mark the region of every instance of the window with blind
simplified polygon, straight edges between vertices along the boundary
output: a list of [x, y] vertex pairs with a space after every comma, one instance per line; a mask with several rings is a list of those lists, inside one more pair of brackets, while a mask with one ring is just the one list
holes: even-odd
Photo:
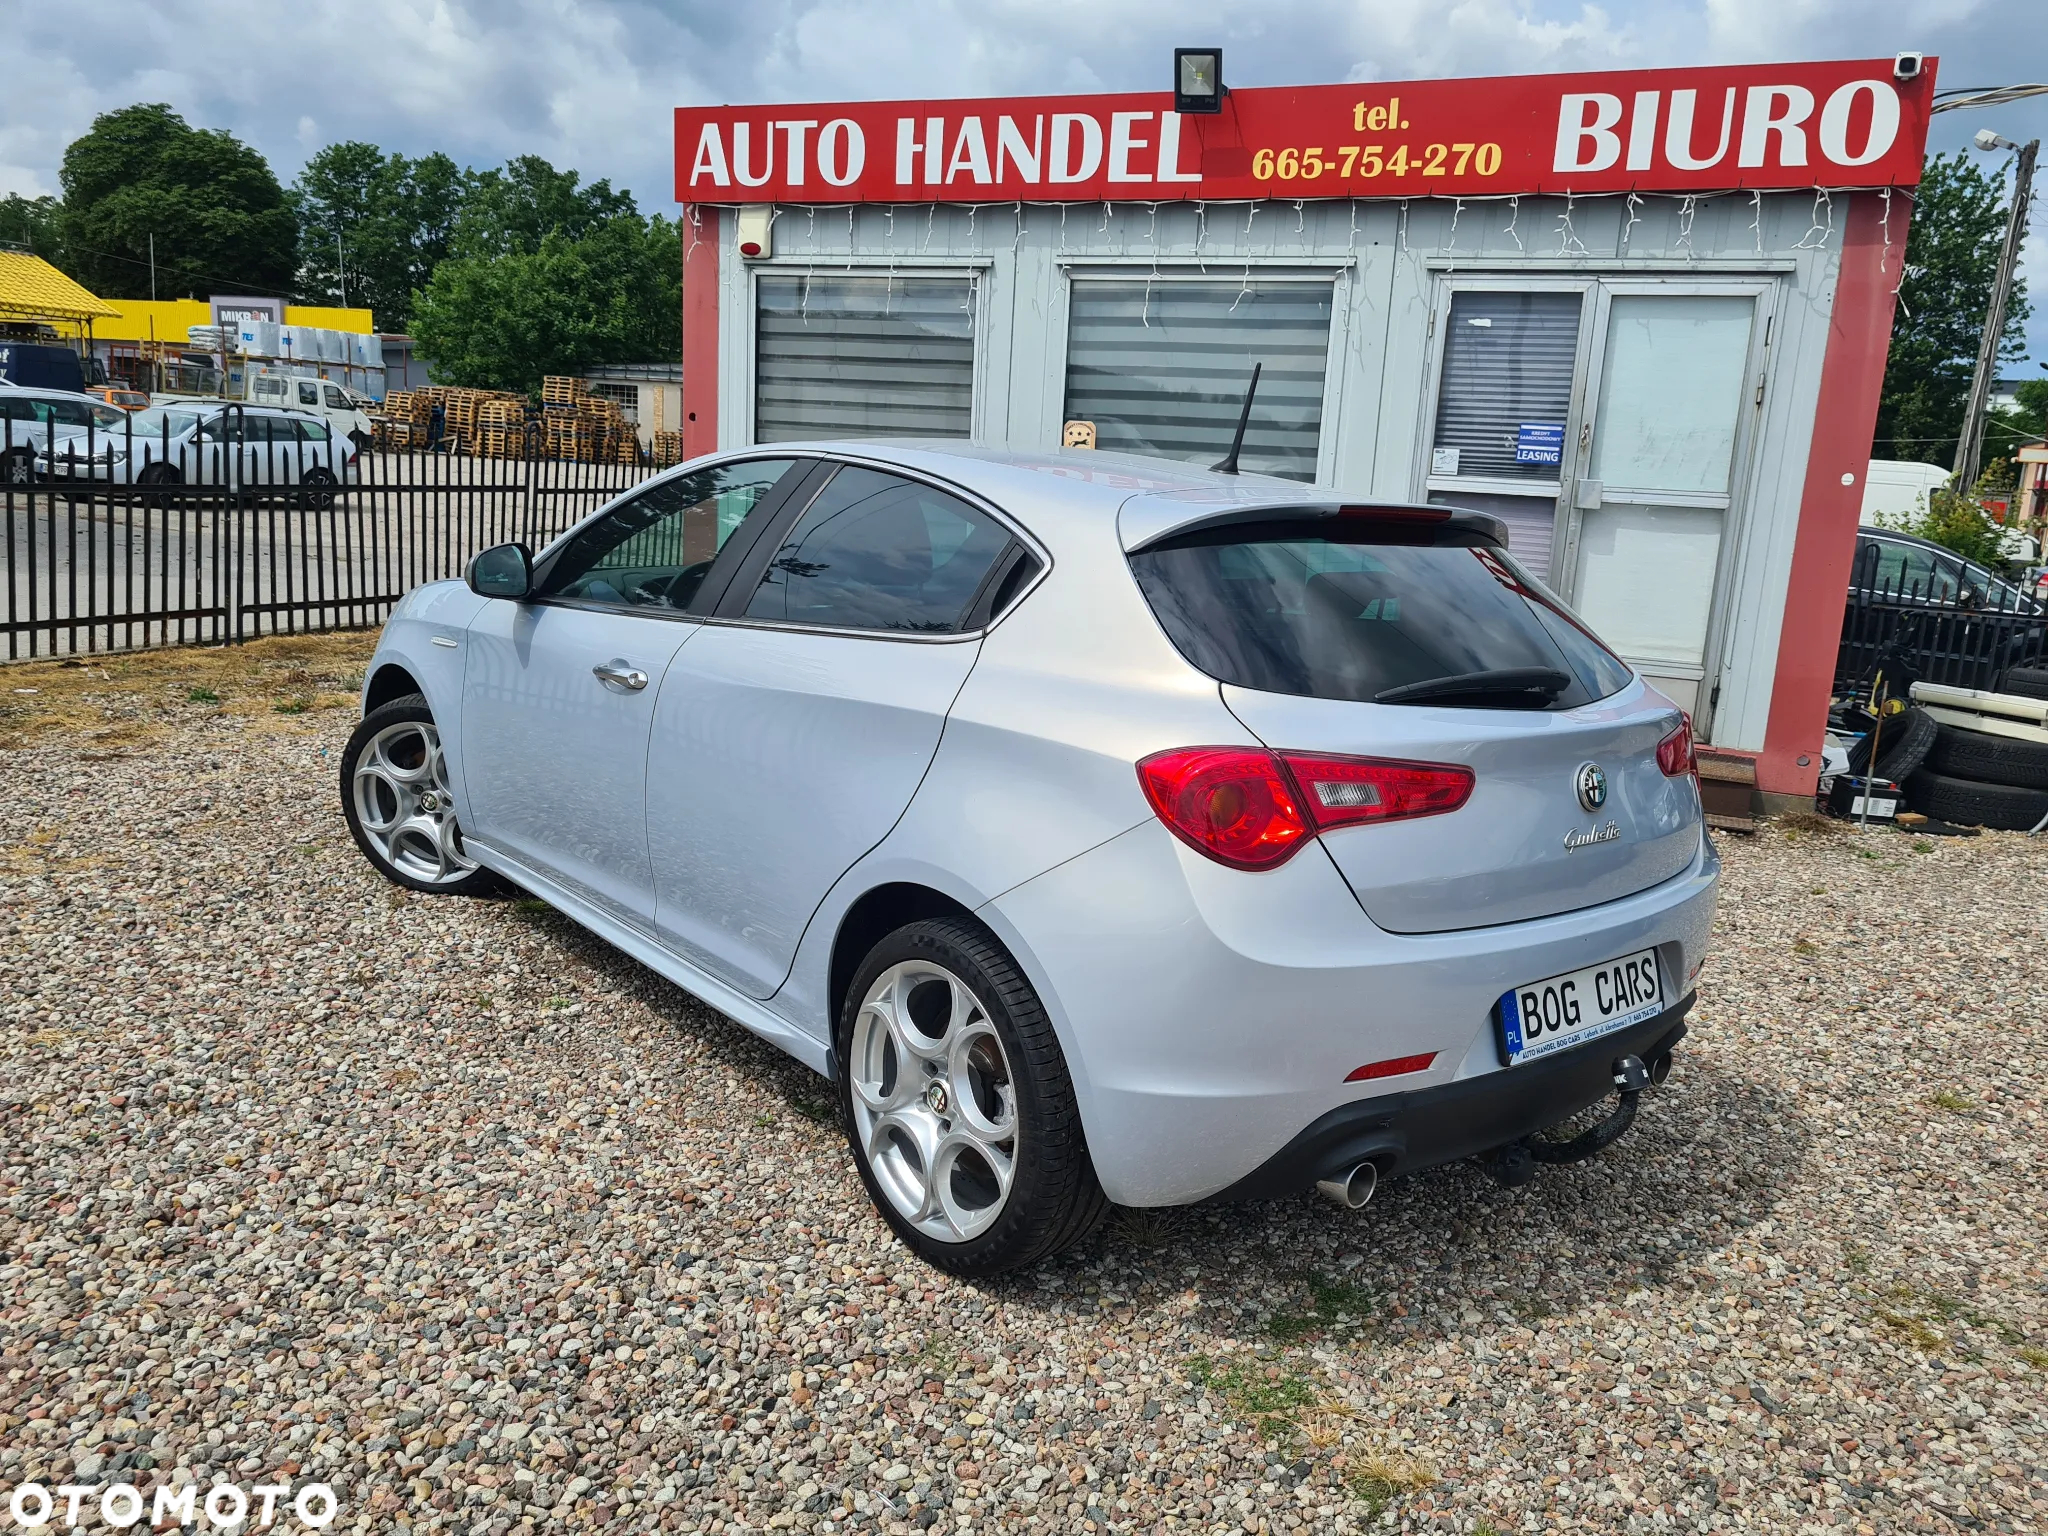
[[[1432, 459], [1432, 475], [1558, 483], [1560, 465], [1547, 457], [1547, 433], [1531, 428], [1552, 429], [1561, 436], [1569, 417], [1583, 299], [1579, 293], [1465, 291], [1453, 295], [1449, 316]], [[1446, 461], [1445, 449], [1457, 457]]]
[[1263, 367], [1240, 461], [1243, 469], [1311, 482], [1316, 474], [1332, 305], [1330, 282], [1156, 281], [1076, 278], [1071, 289], [1065, 417], [1095, 423], [1097, 448], [1206, 463], [1221, 459], [1230, 446], [1254, 363]]
[[761, 276], [757, 279], [755, 441], [763, 443], [801, 439], [899, 436], [964, 437], [971, 436], [976, 287], [971, 277]]
[[[1454, 293], [1449, 310], [1430, 467], [1430, 501], [1493, 513], [1508, 525], [1511, 550], [1535, 573], [1548, 580], [1577, 358], [1583, 298], [1579, 292], [1467, 291]], [[1446, 481], [1493, 482], [1482, 488], [1455, 488]], [[1510, 489], [1517, 481], [1528, 485], [1525, 492]]]

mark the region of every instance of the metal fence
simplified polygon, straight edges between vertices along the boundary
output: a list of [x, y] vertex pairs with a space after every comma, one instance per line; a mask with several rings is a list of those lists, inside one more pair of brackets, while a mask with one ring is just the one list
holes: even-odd
[[1940, 569], [1915, 570], [1875, 541], [1860, 541], [1852, 571], [1833, 688], [1839, 698], [1868, 692], [1880, 670], [1890, 679], [1890, 693], [1901, 696], [1913, 680], [1984, 690], [1996, 689], [2005, 670], [2013, 666], [2041, 666], [2048, 655], [2048, 617], [2023, 596], [1965, 579], [1962, 573]]
[[209, 413], [165, 407], [105, 427], [0, 419], [0, 508], [8, 527], [0, 626], [6, 659], [170, 645], [232, 643], [261, 635], [376, 625], [408, 590], [426, 581], [460, 575], [472, 554], [517, 539], [536, 549], [607, 501], [657, 472], [651, 464], [593, 463], [543, 457], [476, 458], [439, 453], [365, 452], [325, 434], [325, 423], [235, 408]]

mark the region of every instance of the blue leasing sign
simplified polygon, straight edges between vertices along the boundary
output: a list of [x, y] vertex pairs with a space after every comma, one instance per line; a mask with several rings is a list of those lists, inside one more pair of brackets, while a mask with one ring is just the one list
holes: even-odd
[[1516, 464], [1561, 466], [1564, 428], [1562, 424], [1538, 424], [1524, 423], [1519, 426], [1515, 455]]

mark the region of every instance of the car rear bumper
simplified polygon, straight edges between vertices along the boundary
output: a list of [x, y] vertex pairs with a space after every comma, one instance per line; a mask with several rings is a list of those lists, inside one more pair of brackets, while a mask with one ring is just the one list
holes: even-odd
[[1218, 1202], [1273, 1198], [1298, 1192], [1321, 1180], [1341, 1178], [1362, 1163], [1373, 1162], [1381, 1177], [1416, 1171], [1487, 1152], [1560, 1123], [1614, 1094], [1613, 1065], [1622, 1056], [1633, 1055], [1647, 1062], [1669, 1051], [1683, 1032], [1682, 1020], [1696, 999], [1691, 993], [1656, 1017], [1555, 1056], [1425, 1090], [1391, 1094], [1343, 1105], [1319, 1117], [1251, 1173], [1209, 1199]]
[[[1540, 919], [1431, 934], [1391, 934], [1371, 923], [1320, 846], [1262, 874], [1225, 869], [1187, 848], [1156, 822], [1148, 822], [1006, 893], [979, 909], [1029, 974], [1062, 1037], [1095, 1167], [1111, 1200], [1141, 1206], [1190, 1203], [1221, 1195], [1306, 1187], [1326, 1171], [1287, 1150], [1315, 1132], [1315, 1150], [1327, 1151], [1383, 1115], [1401, 1143], [1384, 1149], [1393, 1173], [1497, 1146], [1567, 1118], [1605, 1093], [1607, 1066], [1630, 1043], [1651, 1038], [1647, 1022], [1547, 1060], [1503, 1069], [1495, 1035], [1494, 1006], [1504, 991], [1655, 947], [1668, 999], [1691, 993], [1711, 929], [1720, 866], [1705, 838], [1687, 870], [1631, 897]], [[1385, 1078], [1347, 1082], [1355, 1068], [1407, 1057], [1427, 1057], [1426, 1067]], [[1453, 1105], [1457, 1124], [1433, 1127], [1427, 1106]], [[1655, 1019], [1675, 1028], [1680, 1002]]]

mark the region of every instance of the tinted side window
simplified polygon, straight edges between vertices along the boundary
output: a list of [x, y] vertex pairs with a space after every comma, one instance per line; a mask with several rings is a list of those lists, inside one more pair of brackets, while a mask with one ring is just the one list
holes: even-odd
[[329, 440], [329, 431], [325, 421], [299, 420], [294, 424], [301, 439], [311, 442], [324, 443]]
[[686, 610], [720, 549], [751, 512], [791, 470], [794, 461], [775, 458], [722, 465], [663, 480], [580, 532], [551, 564], [540, 585], [539, 596], [677, 611]]
[[298, 399], [300, 404], [306, 406], [318, 406], [320, 399], [319, 386], [315, 383], [308, 381], [300, 381], [297, 386]]
[[746, 616], [841, 628], [938, 633], [956, 632], [990, 571], [1011, 540], [1007, 530], [965, 502], [927, 486], [868, 469], [848, 466], [839, 469], [783, 540], [745, 610]]

